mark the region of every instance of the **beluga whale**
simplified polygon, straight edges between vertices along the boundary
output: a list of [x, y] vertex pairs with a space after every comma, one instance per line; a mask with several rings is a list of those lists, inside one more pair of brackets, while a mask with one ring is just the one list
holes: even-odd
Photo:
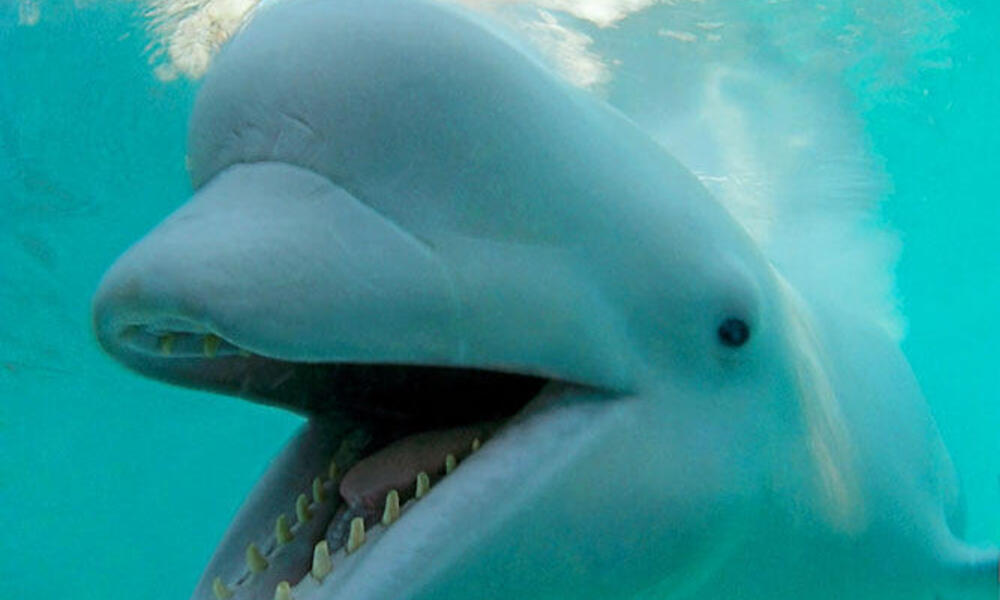
[[691, 171], [619, 110], [561, 78], [508, 28], [460, 6], [428, 0], [278, 0], [267, 5], [219, 52], [200, 86], [190, 120], [187, 161], [194, 192], [191, 199], [123, 254], [105, 274], [93, 301], [93, 324], [99, 344], [126, 367], [165, 382], [268, 404], [302, 415], [307, 422], [267, 469], [238, 512], [193, 593], [193, 600], [576, 599], [996, 599], [999, 552], [962, 542], [963, 507], [955, 471], [907, 361], [885, 328], [838, 302], [796, 285]]

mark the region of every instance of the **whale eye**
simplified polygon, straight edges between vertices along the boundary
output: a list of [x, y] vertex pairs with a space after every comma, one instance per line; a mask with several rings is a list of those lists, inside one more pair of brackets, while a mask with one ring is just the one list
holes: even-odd
[[717, 331], [718, 337], [722, 344], [731, 347], [739, 347], [746, 343], [750, 336], [750, 327], [746, 322], [740, 319], [731, 317], [724, 320], [719, 327]]

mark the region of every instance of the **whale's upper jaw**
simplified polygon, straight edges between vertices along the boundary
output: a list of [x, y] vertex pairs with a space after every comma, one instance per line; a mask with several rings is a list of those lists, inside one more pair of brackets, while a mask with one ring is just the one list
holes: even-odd
[[[193, 198], [125, 253], [107, 272], [94, 298], [93, 320], [97, 338], [109, 353], [138, 372], [176, 384], [237, 395], [307, 414], [325, 412], [323, 400], [302, 391], [300, 381], [329, 380], [332, 372], [322, 364], [393, 365], [434, 368], [503, 372], [611, 389], [623, 389], [631, 357], [625, 345], [625, 332], [610, 317], [612, 312], [580, 265], [581, 257], [551, 244], [513, 243], [435, 231], [431, 238], [402, 226], [318, 173], [296, 166], [275, 162], [231, 166], [197, 191]], [[370, 386], [362, 369], [337, 369], [344, 385]]]

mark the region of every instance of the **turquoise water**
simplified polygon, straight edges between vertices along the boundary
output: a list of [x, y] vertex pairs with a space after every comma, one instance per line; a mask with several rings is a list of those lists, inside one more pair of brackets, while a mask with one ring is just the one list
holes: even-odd
[[[196, 86], [182, 81], [166, 84], [155, 79], [146, 59], [147, 38], [135, 4], [124, 2], [46, 4], [36, 26], [20, 26], [18, 5], [7, 0], [0, 9], [0, 385], [0, 598], [187, 597], [233, 511], [264, 465], [298, 422], [293, 417], [243, 402], [171, 388], [129, 374], [99, 352], [90, 334], [89, 299], [103, 270], [128, 245], [182, 201], [189, 193], [183, 166], [185, 122]], [[1000, 21], [1000, 7], [983, 0], [956, 5], [964, 12], [949, 39], [946, 68], [927, 69], [893, 92], [862, 100], [868, 131], [895, 184], [882, 206], [885, 222], [899, 231], [904, 245], [897, 271], [899, 296], [909, 325], [904, 348], [934, 410], [968, 491], [971, 539], [1000, 541], [1000, 408], [994, 390], [1000, 323], [994, 312], [1000, 301], [1000, 226], [995, 157], [1000, 156], [1000, 52], [991, 40]], [[860, 93], [874, 93], [858, 79]]]

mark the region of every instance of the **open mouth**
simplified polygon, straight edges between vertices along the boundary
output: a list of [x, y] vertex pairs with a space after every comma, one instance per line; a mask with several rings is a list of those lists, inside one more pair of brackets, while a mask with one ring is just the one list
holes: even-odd
[[235, 519], [203, 577], [193, 598], [302, 598], [315, 586], [331, 584], [362, 550], [376, 541], [444, 478], [459, 475], [464, 463], [541, 393], [550, 380], [532, 375], [450, 367], [326, 362], [314, 363], [283, 361], [252, 352], [189, 323], [172, 322], [168, 325], [130, 325], [120, 328], [110, 349], [124, 362], [141, 372], [182, 385], [225, 393], [281, 407], [309, 416], [310, 425], [272, 465]]

